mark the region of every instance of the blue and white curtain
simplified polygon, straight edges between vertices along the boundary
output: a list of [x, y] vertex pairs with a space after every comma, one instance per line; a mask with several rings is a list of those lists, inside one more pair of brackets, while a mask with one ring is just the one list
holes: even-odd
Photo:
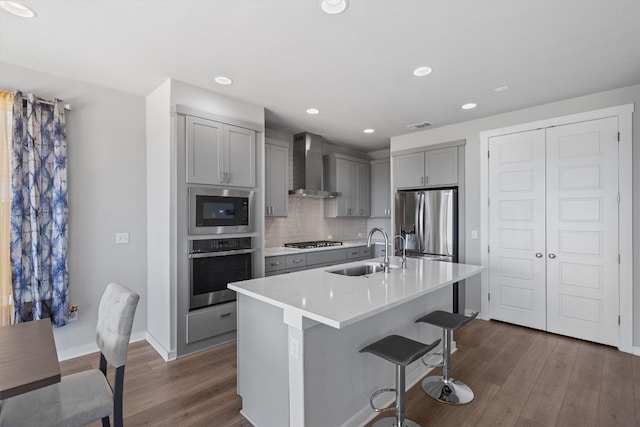
[[61, 100], [55, 100], [52, 105], [37, 102], [32, 93], [25, 97], [19, 90], [14, 97], [13, 110], [14, 126], [12, 174], [11, 239], [11, 254], [12, 282], [16, 323], [50, 317], [55, 326], [66, 325], [68, 318], [69, 300], [67, 258], [68, 223], [66, 134], [64, 107]]

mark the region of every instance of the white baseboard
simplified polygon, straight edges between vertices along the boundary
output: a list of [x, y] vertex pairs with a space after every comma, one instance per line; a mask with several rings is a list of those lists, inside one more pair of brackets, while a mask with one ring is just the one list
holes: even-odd
[[[63, 350], [58, 352], [58, 360], [62, 361], [82, 356], [100, 351], [95, 342], [94, 343], [82, 345]], [[131, 335], [130, 339], [130, 343], [145, 340], [146, 332], [136, 332]]]
[[146, 340], [166, 362], [174, 360], [177, 358], [177, 350], [169, 350], [165, 349], [163, 345], [150, 334], [147, 331], [146, 336]]

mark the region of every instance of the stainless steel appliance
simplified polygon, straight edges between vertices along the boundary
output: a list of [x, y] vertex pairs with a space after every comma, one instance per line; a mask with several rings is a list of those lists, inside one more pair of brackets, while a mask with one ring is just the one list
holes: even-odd
[[189, 262], [190, 266], [190, 310], [235, 300], [236, 296], [235, 292], [227, 288], [228, 283], [253, 278], [253, 255], [255, 251], [251, 237], [239, 237], [237, 238], [194, 240], [190, 242]]
[[293, 148], [293, 189], [289, 190], [289, 195], [296, 196], [300, 196], [326, 198], [335, 198], [342, 194], [338, 192], [324, 191], [324, 180], [323, 151], [324, 137], [306, 132], [294, 135]]
[[[457, 188], [443, 188], [426, 190], [398, 191], [395, 196], [395, 235], [402, 235], [406, 240], [407, 256], [418, 257], [424, 257], [447, 262], [458, 262], [458, 217]], [[459, 303], [458, 290], [458, 285], [454, 284], [453, 304], [454, 312], [458, 312]], [[396, 246], [401, 251], [402, 247]]]
[[240, 190], [203, 187], [189, 187], [189, 234], [193, 235], [253, 232], [253, 204], [254, 192]]
[[284, 247], [303, 249], [320, 248], [324, 247], [339, 246], [343, 244], [342, 242], [336, 241], [319, 240], [319, 241], [296, 242], [294, 243], [284, 243]]

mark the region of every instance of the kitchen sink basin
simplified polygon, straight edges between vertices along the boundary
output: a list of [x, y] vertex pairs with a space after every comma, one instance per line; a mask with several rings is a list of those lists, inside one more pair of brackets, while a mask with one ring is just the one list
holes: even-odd
[[[331, 273], [338, 274], [346, 276], [363, 276], [380, 272], [384, 271], [384, 267], [379, 264], [371, 263], [366, 264], [342, 269], [328, 271]], [[395, 265], [390, 265], [391, 270], [398, 267]]]

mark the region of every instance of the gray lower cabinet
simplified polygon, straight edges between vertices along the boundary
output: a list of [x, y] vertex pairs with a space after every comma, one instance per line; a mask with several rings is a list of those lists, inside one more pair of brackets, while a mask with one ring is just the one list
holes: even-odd
[[191, 312], [186, 315], [186, 342], [189, 344], [236, 330], [237, 313], [236, 302], [234, 301], [229, 303], [214, 306]]
[[273, 256], [265, 258], [265, 276], [271, 276], [327, 266], [339, 264], [352, 261], [371, 258], [373, 249], [362, 245], [362, 247], [353, 247], [302, 253], [298, 254]]

